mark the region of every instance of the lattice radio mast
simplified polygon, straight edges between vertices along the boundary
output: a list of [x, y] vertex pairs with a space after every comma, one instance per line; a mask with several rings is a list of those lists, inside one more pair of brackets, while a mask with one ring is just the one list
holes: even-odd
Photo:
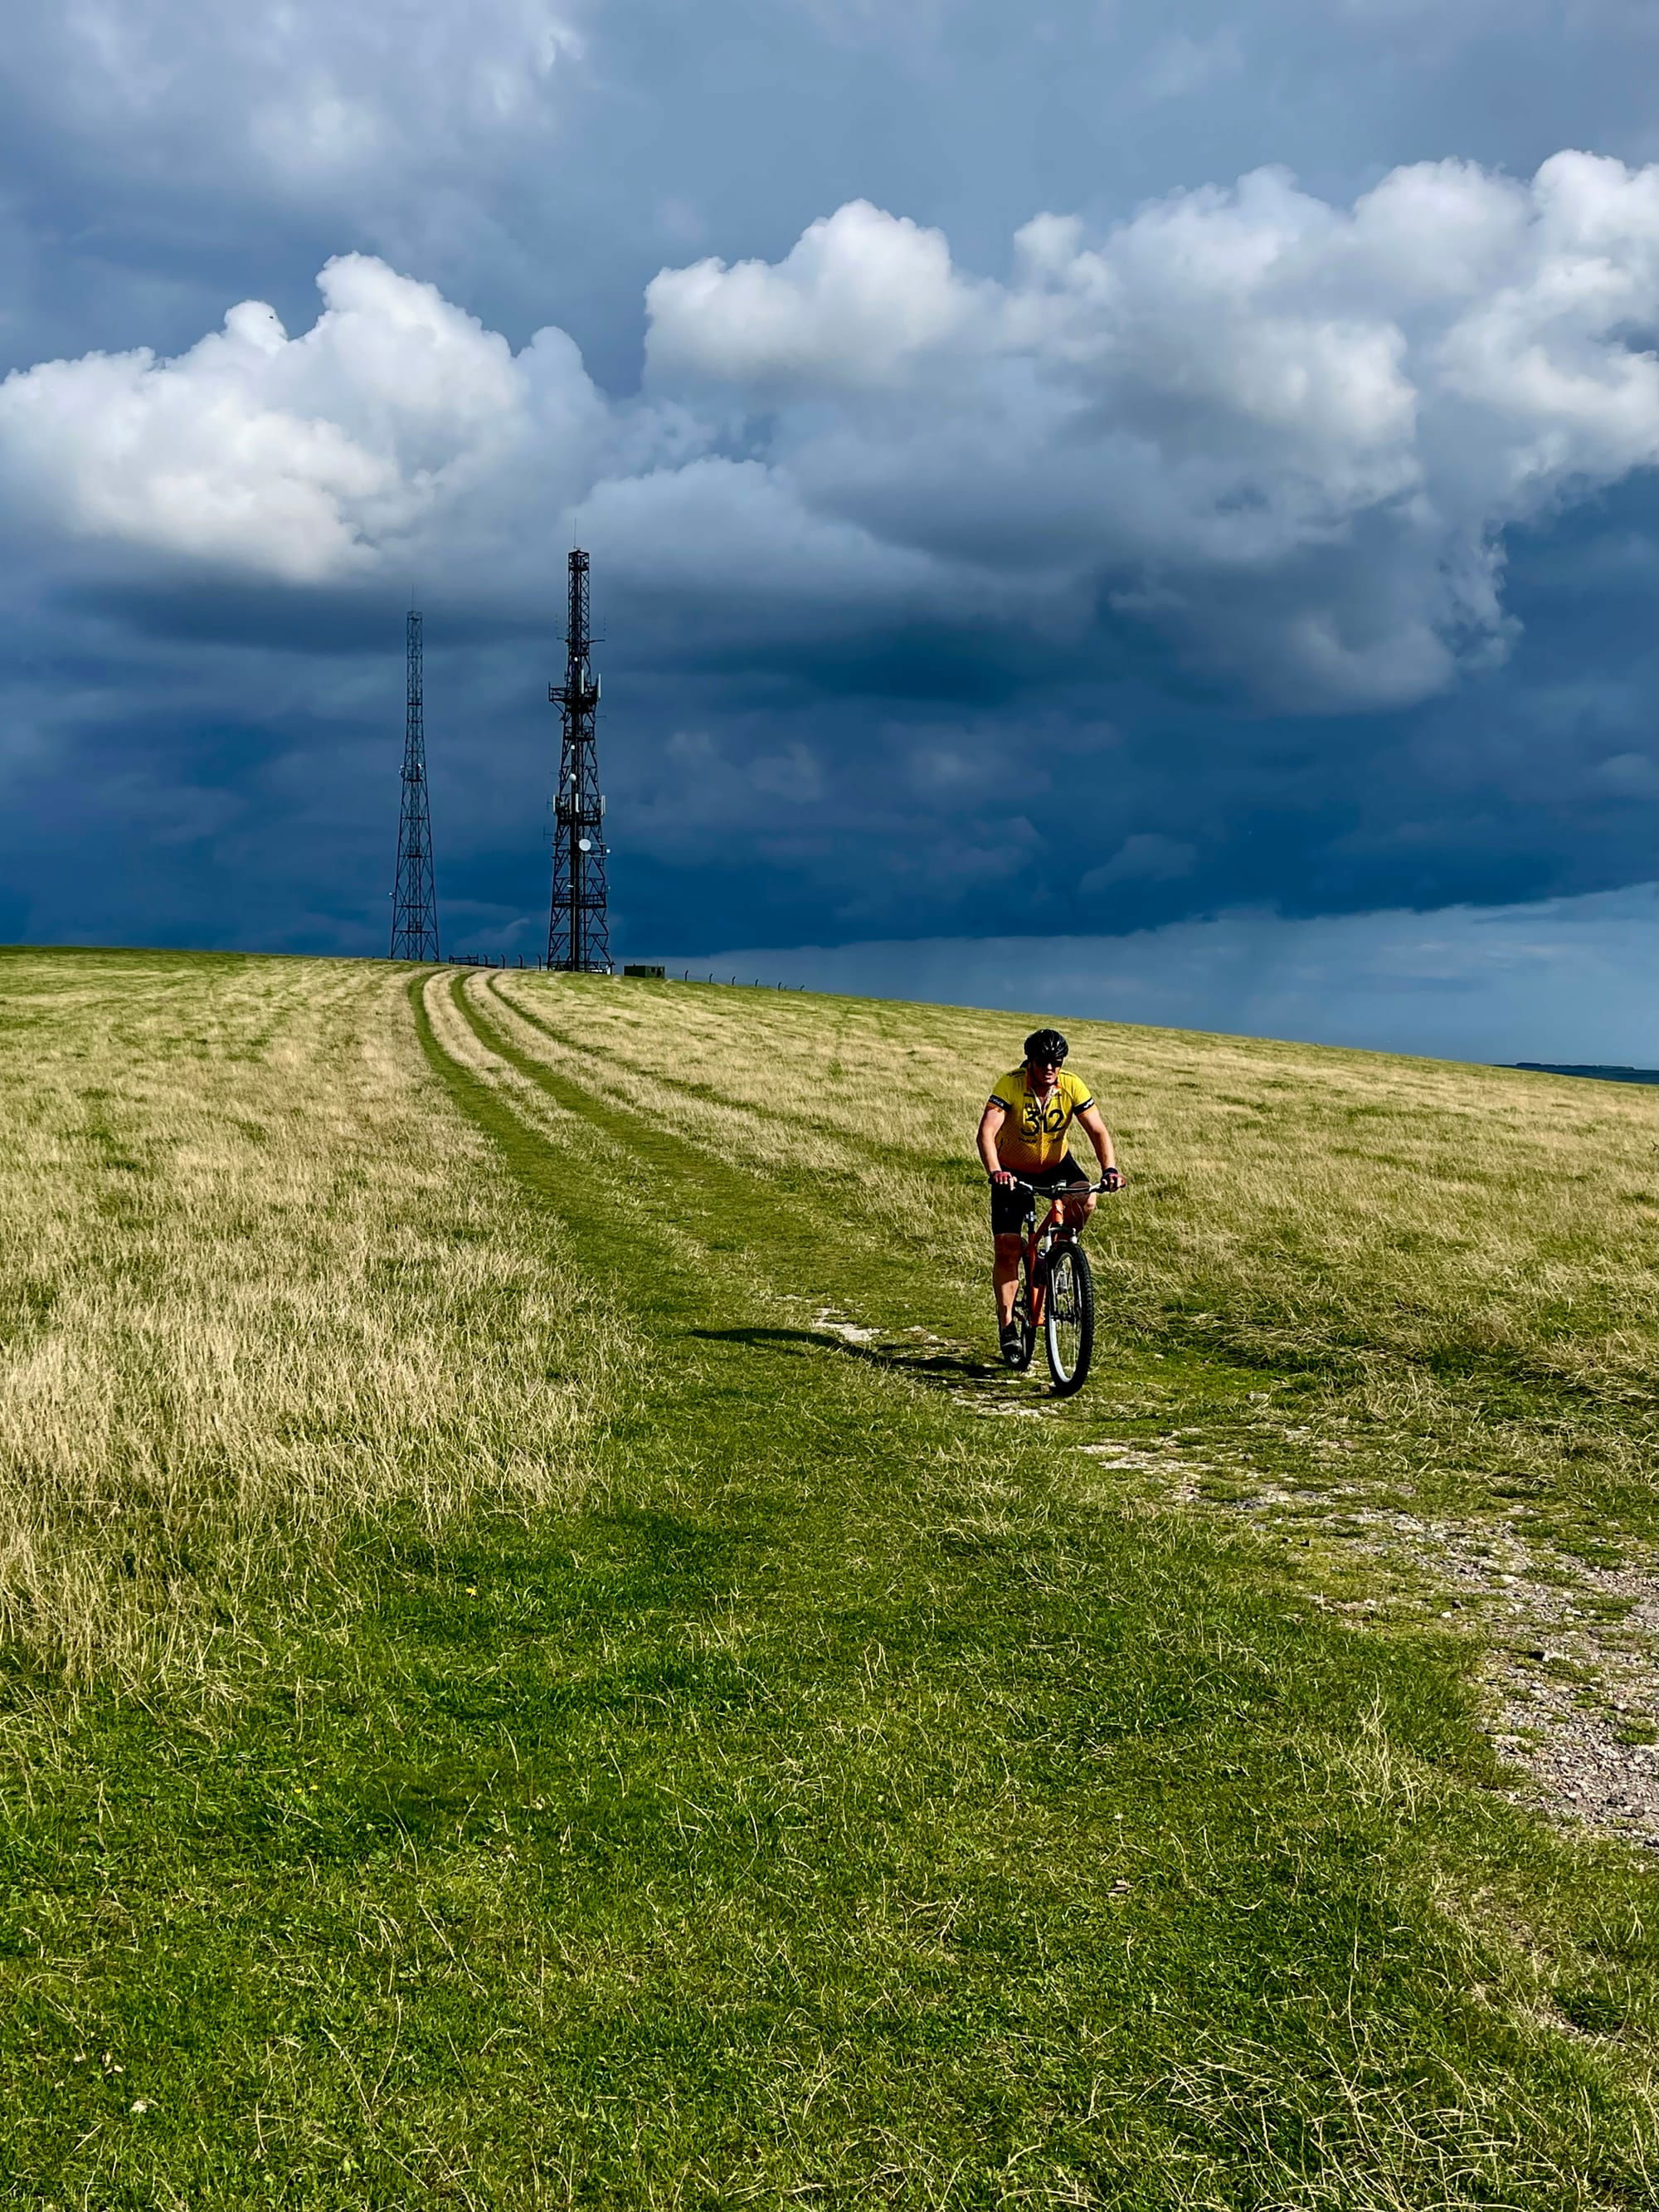
[[605, 801], [598, 788], [594, 719], [600, 694], [599, 680], [590, 666], [588, 554], [574, 549], [569, 555], [566, 673], [563, 686], [549, 686], [549, 699], [562, 708], [562, 736], [559, 780], [555, 802], [554, 853], [547, 966], [568, 972], [610, 974], [604, 823]]
[[406, 617], [407, 706], [397, 875], [393, 894], [390, 957], [395, 959], [437, 962], [441, 958], [423, 734], [422, 617], [411, 610]]

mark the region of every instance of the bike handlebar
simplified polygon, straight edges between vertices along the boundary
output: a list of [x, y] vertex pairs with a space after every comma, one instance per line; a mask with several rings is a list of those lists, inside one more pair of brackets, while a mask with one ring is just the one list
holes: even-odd
[[1037, 1185], [1017, 1176], [1011, 1176], [1015, 1185], [1041, 1196], [1054, 1198], [1068, 1198], [1091, 1194], [1111, 1193], [1121, 1188], [1124, 1180], [1120, 1170], [1117, 1183], [1109, 1183], [1103, 1176], [1098, 1182], [1085, 1182], [1066, 1186]]

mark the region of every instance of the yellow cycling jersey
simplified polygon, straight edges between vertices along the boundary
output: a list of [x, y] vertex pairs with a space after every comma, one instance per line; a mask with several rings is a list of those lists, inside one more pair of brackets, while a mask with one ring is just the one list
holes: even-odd
[[1006, 1109], [994, 1140], [1001, 1167], [1015, 1174], [1027, 1174], [1058, 1164], [1066, 1155], [1066, 1134], [1074, 1115], [1095, 1103], [1087, 1085], [1076, 1075], [1061, 1069], [1045, 1103], [1031, 1094], [1023, 1065], [1002, 1078], [992, 1091], [988, 1103], [1000, 1103]]

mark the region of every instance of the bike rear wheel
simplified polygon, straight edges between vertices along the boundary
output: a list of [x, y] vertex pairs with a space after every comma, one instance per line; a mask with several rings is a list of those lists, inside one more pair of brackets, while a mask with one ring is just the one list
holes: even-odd
[[1043, 1325], [1046, 1355], [1055, 1395], [1068, 1395], [1080, 1388], [1087, 1377], [1092, 1356], [1095, 1327], [1094, 1291], [1088, 1257], [1079, 1245], [1063, 1243], [1048, 1255]]

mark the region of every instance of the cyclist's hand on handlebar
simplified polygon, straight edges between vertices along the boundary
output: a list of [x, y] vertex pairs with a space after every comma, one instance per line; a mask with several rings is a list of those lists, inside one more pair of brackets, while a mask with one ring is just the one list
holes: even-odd
[[1007, 1188], [1014, 1186], [1018, 1179], [1011, 1171], [999, 1170], [992, 1173], [989, 1179], [994, 1185], [1000, 1188]]
[[1109, 1167], [1103, 1170], [1101, 1177], [1101, 1188], [1107, 1192], [1115, 1192], [1121, 1189], [1125, 1180], [1122, 1172], [1115, 1167]]

